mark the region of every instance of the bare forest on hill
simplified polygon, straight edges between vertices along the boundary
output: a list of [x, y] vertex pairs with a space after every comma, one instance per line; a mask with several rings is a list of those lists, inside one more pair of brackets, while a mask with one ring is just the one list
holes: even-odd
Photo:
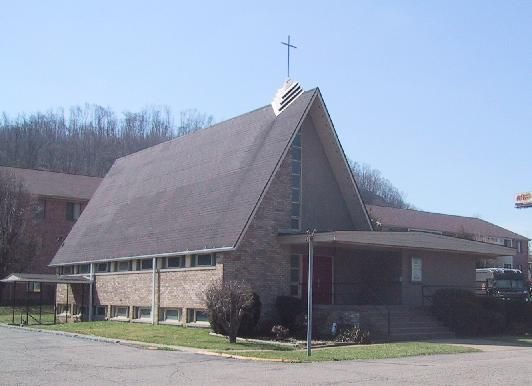
[[103, 106], [85, 104], [87, 105], [73, 107], [67, 112], [61, 109], [44, 113], [22, 114], [13, 119], [4, 113], [0, 119], [0, 165], [103, 177], [116, 159], [162, 142], [196, 131], [213, 124], [213, 117], [195, 110], [183, 110], [176, 119], [168, 108], [147, 108], [137, 112], [126, 112], [119, 114]]
[[[22, 114], [12, 118], [4, 113], [0, 118], [0, 165], [103, 177], [112, 165], [115, 159], [177, 137], [188, 134], [211, 125], [214, 121], [212, 116], [193, 109], [181, 111], [176, 118], [168, 108], [147, 108], [137, 112], [125, 112], [119, 115], [109, 108], [96, 105], [87, 104], [70, 108], [67, 113], [62, 109], [42, 113]], [[412, 207], [405, 200], [403, 194], [377, 170], [366, 164], [350, 162], [351, 168], [355, 176], [365, 203], [402, 208]]]

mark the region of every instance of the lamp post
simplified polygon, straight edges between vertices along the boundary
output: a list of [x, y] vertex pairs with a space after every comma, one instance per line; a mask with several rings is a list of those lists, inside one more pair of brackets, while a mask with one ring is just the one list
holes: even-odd
[[308, 276], [307, 283], [308, 281], [307, 294], [307, 356], [311, 356], [312, 325], [312, 300], [313, 278], [313, 243], [314, 235], [316, 230], [314, 229], [313, 231], [307, 230], [308, 254]]

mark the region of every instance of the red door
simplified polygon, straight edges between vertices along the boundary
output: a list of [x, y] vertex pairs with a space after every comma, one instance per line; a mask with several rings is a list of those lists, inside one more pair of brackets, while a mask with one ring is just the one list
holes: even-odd
[[[313, 265], [313, 304], [332, 304], [333, 266], [332, 257], [322, 256], [314, 256]], [[308, 280], [308, 256], [302, 256], [303, 260], [302, 265], [303, 269], [302, 274], [303, 274], [302, 281], [302, 293], [305, 300], [307, 296]]]

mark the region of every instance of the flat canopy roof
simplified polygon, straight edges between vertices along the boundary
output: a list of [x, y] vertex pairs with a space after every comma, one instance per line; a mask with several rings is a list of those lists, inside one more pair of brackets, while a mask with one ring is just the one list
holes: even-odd
[[22, 282], [35, 282], [46, 283], [69, 284], [87, 284], [92, 283], [90, 279], [80, 276], [55, 275], [53, 274], [42, 274], [20, 273], [13, 273], [4, 279], [0, 281], [5, 283]]
[[[391, 232], [369, 231], [337, 231], [331, 232], [315, 233], [314, 240], [315, 245], [324, 244], [337, 244], [384, 249], [401, 249], [443, 251], [452, 253], [481, 255], [486, 257], [511, 256], [517, 254], [515, 249], [498, 245], [428, 233], [420, 232]], [[292, 235], [279, 235], [281, 244], [290, 245], [307, 244], [307, 235], [303, 234]]]

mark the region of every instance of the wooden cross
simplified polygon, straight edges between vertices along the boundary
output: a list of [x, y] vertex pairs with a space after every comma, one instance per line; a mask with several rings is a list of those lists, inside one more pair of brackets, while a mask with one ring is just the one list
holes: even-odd
[[290, 78], [290, 48], [298, 48], [295, 46], [290, 44], [290, 35], [288, 35], [288, 39], [287, 42], [282, 42], [280, 43], [287, 46], [288, 68], [287, 69], [288, 74], [288, 78]]

